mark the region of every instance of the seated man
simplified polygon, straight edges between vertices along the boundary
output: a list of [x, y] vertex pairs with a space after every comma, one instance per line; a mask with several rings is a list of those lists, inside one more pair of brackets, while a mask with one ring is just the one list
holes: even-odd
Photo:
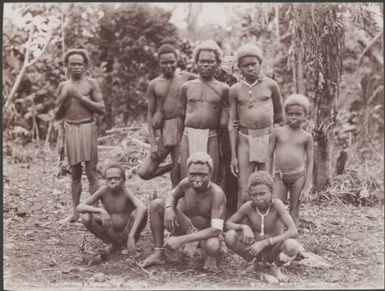
[[[199, 242], [205, 254], [205, 259], [204, 268], [212, 270], [216, 268], [216, 259], [219, 254], [221, 244], [218, 237], [223, 228], [224, 219], [226, 204], [226, 199], [223, 190], [217, 185], [210, 181], [213, 168], [213, 162], [211, 158], [207, 153], [201, 152], [196, 152], [187, 159], [188, 177], [183, 179], [167, 196], [164, 202], [158, 199], [152, 201], [149, 208], [151, 228], [153, 234], [155, 247], [155, 252], [142, 262], [141, 266], [145, 267], [156, 264], [164, 264], [166, 260], [165, 249], [170, 250], [176, 250], [184, 248], [189, 248], [191, 242]], [[172, 236], [164, 243], [164, 230], [165, 226], [171, 232]], [[177, 206], [181, 198], [181, 203]]]
[[[124, 168], [119, 163], [110, 163], [105, 170], [104, 177], [106, 180], [106, 185], [98, 190], [91, 196], [86, 199], [78, 205], [76, 210], [81, 214], [81, 221], [90, 232], [109, 245], [105, 250], [109, 253], [117, 250], [122, 247], [128, 248], [125, 252], [131, 255], [135, 253], [136, 249], [135, 245], [139, 238], [141, 232], [145, 226], [147, 221], [147, 208], [139, 199], [126, 188], [124, 184], [126, 180]], [[100, 199], [103, 208], [91, 206]]]
[[[274, 181], [268, 172], [262, 171], [253, 172], [249, 177], [247, 187], [250, 200], [244, 203], [235, 214], [230, 217], [226, 222], [224, 227], [228, 230], [225, 235], [225, 241], [232, 250], [245, 259], [256, 268], [259, 262], [267, 263], [268, 267], [274, 276], [283, 280], [288, 278], [279, 271], [278, 267], [285, 266], [289, 264], [296, 256], [298, 251], [298, 245], [297, 241], [293, 239], [298, 235], [296, 227], [293, 220], [280, 199], [272, 199], [272, 194]], [[240, 224], [246, 217], [249, 224]]]

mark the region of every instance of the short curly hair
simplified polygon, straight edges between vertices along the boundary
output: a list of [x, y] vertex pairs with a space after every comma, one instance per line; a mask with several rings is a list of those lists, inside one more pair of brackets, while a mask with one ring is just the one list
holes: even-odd
[[301, 94], [293, 94], [289, 96], [288, 96], [284, 102], [284, 111], [286, 112], [288, 106], [296, 105], [301, 106], [304, 108], [306, 114], [308, 114], [310, 107], [310, 103], [307, 97]]
[[213, 40], [207, 40], [203, 42], [196, 47], [193, 52], [193, 58], [195, 62], [196, 63], [197, 63], [199, 56], [199, 55], [202, 50], [209, 51], [213, 51], [216, 55], [216, 59], [219, 65], [221, 63], [223, 55], [223, 53], [221, 49], [217, 43]]
[[157, 56], [158, 60], [160, 60], [160, 56], [163, 54], [169, 53], [173, 53], [177, 59], [177, 57], [178, 57], [176, 48], [172, 45], [168, 43], [166, 43], [159, 47], [159, 49], [157, 51]]
[[114, 168], [119, 169], [122, 177], [124, 181], [126, 181], [126, 177], [125, 170], [121, 164], [117, 162], [109, 162], [104, 169], [103, 176], [104, 179], [106, 179], [106, 174], [109, 169]]
[[264, 171], [258, 171], [254, 172], [249, 176], [247, 184], [248, 190], [251, 187], [259, 185], [267, 185], [272, 193], [273, 189], [274, 181], [272, 177], [268, 172]]
[[204, 152], [198, 152], [200, 151], [193, 153], [187, 160], [187, 170], [191, 165], [192, 164], [205, 164], [209, 167], [210, 171], [211, 172], [213, 168], [213, 161], [210, 155]]
[[238, 65], [239, 67], [240, 60], [245, 57], [250, 56], [256, 56], [261, 64], [263, 62], [263, 58], [262, 53], [258, 47], [252, 44], [244, 44], [236, 51], [235, 56]]
[[68, 61], [70, 56], [76, 54], [78, 54], [82, 56], [84, 60], [86, 66], [89, 66], [90, 64], [90, 58], [87, 50], [83, 49], [71, 49], [67, 51], [64, 56], [64, 65], [67, 66], [68, 66]]

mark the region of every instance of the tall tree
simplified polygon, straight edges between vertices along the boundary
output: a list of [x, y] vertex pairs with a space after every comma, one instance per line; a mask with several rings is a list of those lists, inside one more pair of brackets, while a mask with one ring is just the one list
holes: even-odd
[[342, 72], [342, 66], [344, 46], [344, 27], [340, 15], [340, 6], [337, 4], [328, 4], [313, 3], [309, 4], [292, 4], [291, 8], [288, 15], [296, 29], [292, 36], [294, 42], [299, 43], [303, 46], [303, 55], [301, 50], [297, 55], [303, 57], [305, 75], [308, 83], [312, 88], [306, 92], [313, 92], [312, 100], [314, 105], [314, 111], [315, 123], [313, 131], [315, 145], [313, 185], [316, 191], [323, 189], [329, 182], [329, 177], [331, 138], [329, 138], [335, 122], [336, 112], [336, 105], [339, 95], [339, 83]]

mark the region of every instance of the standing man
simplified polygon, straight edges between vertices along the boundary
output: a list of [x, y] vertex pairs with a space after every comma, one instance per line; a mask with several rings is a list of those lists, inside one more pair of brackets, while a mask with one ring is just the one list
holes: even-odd
[[[176, 73], [177, 63], [177, 53], [175, 48], [169, 44], [164, 44], [157, 51], [161, 75], [150, 82], [147, 93], [148, 99], [148, 116], [149, 138], [151, 146], [150, 152], [144, 160], [137, 174], [144, 180], [148, 180], [161, 175], [171, 170], [170, 176], [173, 187], [177, 185], [180, 179], [180, 171], [178, 162], [180, 149], [180, 142], [183, 129], [183, 124], [180, 115], [180, 88], [184, 82], [197, 78], [197, 75], [182, 71]], [[169, 153], [171, 155], [172, 163], [167, 165], [159, 166], [160, 163], [166, 158]], [[160, 130], [160, 136], [156, 141], [156, 129]]]
[[[145, 267], [157, 264], [165, 264], [166, 260], [165, 249], [174, 250], [179, 250], [189, 248], [193, 242], [199, 243], [204, 252], [204, 268], [211, 270], [216, 269], [216, 262], [221, 246], [218, 237], [223, 229], [226, 204], [226, 198], [224, 192], [218, 185], [211, 182], [211, 176], [213, 168], [213, 162], [211, 158], [207, 153], [201, 152], [196, 152], [189, 157], [187, 161], [188, 177], [183, 179], [171, 192], [167, 194], [165, 201], [158, 199], [152, 201], [149, 208], [151, 228], [155, 244], [154, 253], [142, 262], [140, 266]], [[172, 236], [164, 243], [164, 229], [165, 227], [170, 231]]]
[[[238, 177], [238, 208], [248, 199], [246, 188], [248, 178], [253, 171], [258, 170], [265, 170], [266, 163], [268, 158], [269, 137], [274, 123], [283, 123], [282, 97], [277, 82], [267, 77], [261, 75], [262, 55], [257, 47], [251, 44], [247, 44], [240, 47], [236, 53], [236, 57], [239, 68], [244, 79], [230, 88], [229, 97], [230, 116], [229, 125], [229, 131], [231, 147], [231, 169], [233, 174]], [[232, 126], [235, 120], [239, 120], [239, 130]]]
[[[181, 96], [182, 114], [184, 114], [184, 126], [185, 126], [181, 143], [181, 153], [180, 158], [181, 164], [181, 174], [182, 178], [187, 176], [186, 162], [189, 156], [197, 151], [207, 152], [213, 160], [214, 165], [212, 176], [214, 182], [219, 183], [219, 171], [218, 167], [219, 161], [219, 149], [217, 133], [221, 123], [222, 110], [224, 110], [229, 88], [227, 84], [214, 79], [214, 75], [222, 59], [222, 51], [214, 40], [209, 40], [197, 46], [194, 52], [193, 56], [198, 68], [199, 78], [185, 83], [181, 89]], [[223, 123], [227, 123], [227, 120], [223, 119]]]
[[98, 189], [98, 185], [96, 172], [98, 159], [97, 150], [97, 131], [94, 114], [105, 114], [105, 107], [99, 86], [96, 80], [85, 76], [90, 63], [90, 59], [87, 51], [83, 49], [71, 49], [64, 55], [64, 63], [67, 68], [69, 79], [59, 84], [58, 91], [58, 98], [57, 102], [58, 110], [56, 114], [57, 119], [64, 119], [64, 126], [65, 144], [67, 155], [71, 169], [71, 178], [72, 182], [71, 189], [73, 204], [73, 213], [63, 222], [74, 222], [78, 219], [79, 215], [76, 210], [77, 205], [79, 204], [82, 187], [81, 183], [82, 171], [82, 167], [81, 162], [85, 162], [85, 167], [86, 173], [89, 183], [89, 191], [91, 195]]

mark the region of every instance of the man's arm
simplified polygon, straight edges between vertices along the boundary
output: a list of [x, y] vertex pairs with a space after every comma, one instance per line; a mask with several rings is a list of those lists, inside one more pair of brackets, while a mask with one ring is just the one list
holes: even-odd
[[93, 204], [100, 199], [105, 192], [106, 191], [106, 187], [102, 187], [99, 189], [92, 195], [87, 198], [78, 205], [76, 209], [78, 213], [98, 213], [100, 214], [104, 211], [102, 210], [106, 211], [103, 208], [91, 206]]
[[147, 209], [143, 202], [140, 200], [132, 193], [127, 189], [125, 189], [125, 192], [127, 196], [132, 202], [135, 206], [136, 210], [134, 221], [130, 230], [128, 236], [134, 238], [135, 234], [137, 231], [140, 225], [140, 223], [144, 217], [147, 213], [146, 211]]
[[211, 226], [205, 229], [185, 235], [179, 237], [184, 245], [185, 244], [191, 242], [205, 240], [209, 238], [217, 237], [223, 229], [223, 221], [225, 217], [226, 202], [226, 198], [223, 190], [219, 188], [214, 190], [215, 192], [213, 196], [212, 206], [211, 213]]
[[282, 102], [282, 98], [280, 90], [278, 85], [276, 81], [272, 80], [270, 80], [270, 88], [272, 92], [272, 97], [274, 112], [274, 118], [273, 120], [274, 124], [278, 124], [283, 125], [284, 119], [283, 107]]
[[187, 100], [187, 96], [186, 92], [187, 88], [186, 83], [182, 85], [180, 92], [180, 111], [179, 109], [181, 119], [182, 119], [184, 125], [186, 114]]
[[156, 96], [154, 92], [154, 83], [152, 80], [149, 85], [147, 90], [148, 106], [147, 118], [148, 122], [149, 138], [150, 145], [154, 148], [156, 145], [155, 129], [153, 128], [153, 124], [152, 119], [156, 109]]
[[249, 207], [249, 203], [244, 203], [239, 209], [239, 210], [232, 215], [225, 223], [225, 230], [243, 230], [243, 227], [246, 225], [244, 224], [240, 224], [240, 223], [247, 215], [247, 210]]
[[164, 224], [167, 229], [171, 231], [172, 234], [174, 234], [177, 223], [178, 224], [175, 212], [175, 209], [178, 203], [179, 199], [183, 197], [185, 193], [185, 186], [188, 182], [188, 178], [184, 178], [172, 191], [167, 194], [165, 201], [164, 220]]
[[222, 99], [221, 106], [222, 110], [221, 111], [220, 128], [225, 130], [226, 131], [228, 126], [229, 120], [229, 109], [228, 105], [229, 103], [228, 99], [229, 87], [228, 85], [224, 83], [223, 86], [222, 93]]
[[91, 99], [86, 96], [81, 94], [76, 90], [70, 89], [70, 94], [74, 97], [78, 99], [82, 104], [90, 110], [98, 114], [104, 114], [105, 112], [105, 105], [102, 97], [100, 88], [96, 80], [92, 79], [87, 79], [89, 82], [91, 86]]
[[272, 133], [269, 138], [268, 158], [267, 160], [266, 167], [266, 171], [272, 175], [273, 164], [274, 156], [275, 149], [277, 141], [277, 129], [274, 129]]
[[236, 96], [236, 90], [233, 85], [229, 90], [228, 100], [229, 102], [229, 119], [228, 126], [229, 136], [231, 151], [231, 164], [230, 168], [233, 174], [236, 176], [238, 175], [238, 164], [237, 155], [238, 133], [238, 129], [233, 127], [233, 122], [238, 119], [237, 105]]
[[280, 199], [274, 199], [273, 202], [278, 215], [282, 221], [285, 226], [285, 230], [286, 229], [283, 233], [265, 240], [266, 246], [269, 245], [273, 245], [286, 240], [290, 238], [294, 238], [298, 236], [298, 234], [297, 229], [293, 220], [289, 213], [286, 209], [283, 203]]
[[304, 194], [305, 194], [309, 191], [311, 178], [312, 178], [313, 166], [314, 145], [314, 143], [313, 136], [309, 133], [307, 133], [307, 140], [305, 145], [306, 155], [306, 176], [304, 185], [303, 190], [304, 192], [301, 193], [300, 199], [302, 199]]

